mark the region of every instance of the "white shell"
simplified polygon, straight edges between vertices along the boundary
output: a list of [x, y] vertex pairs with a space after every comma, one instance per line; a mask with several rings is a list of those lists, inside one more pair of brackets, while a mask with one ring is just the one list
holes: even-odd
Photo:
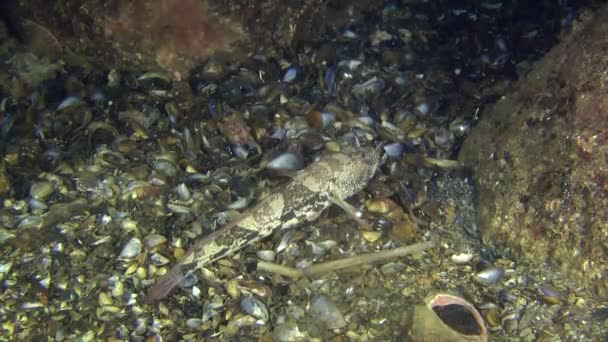
[[276, 254], [273, 250], [261, 250], [256, 253], [259, 259], [270, 262], [274, 261]]
[[452, 255], [451, 259], [454, 263], [459, 264], [465, 264], [472, 260], [474, 256], [473, 254], [467, 253], [459, 253], [461, 254], [456, 254]]

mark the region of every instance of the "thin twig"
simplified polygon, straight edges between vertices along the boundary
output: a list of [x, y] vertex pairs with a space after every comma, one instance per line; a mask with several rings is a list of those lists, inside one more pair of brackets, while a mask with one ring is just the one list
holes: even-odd
[[429, 241], [385, 251], [375, 252], [321, 263], [309, 266], [305, 268], [301, 269], [291, 267], [263, 261], [258, 261], [257, 268], [259, 270], [277, 274], [296, 279], [304, 276], [308, 277], [342, 269], [361, 265], [374, 263], [380, 261], [391, 258], [404, 256], [417, 253], [433, 247], [434, 243]]

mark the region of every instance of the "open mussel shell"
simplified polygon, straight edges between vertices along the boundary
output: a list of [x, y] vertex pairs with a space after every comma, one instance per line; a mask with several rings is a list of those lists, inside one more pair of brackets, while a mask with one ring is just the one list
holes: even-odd
[[462, 298], [446, 294], [438, 294], [428, 300], [425, 304], [416, 306], [413, 311], [407, 333], [411, 341], [418, 342], [434, 342], [451, 341], [455, 342], [462, 341], [487, 341], [487, 331], [484, 322], [479, 313], [474, 306]]

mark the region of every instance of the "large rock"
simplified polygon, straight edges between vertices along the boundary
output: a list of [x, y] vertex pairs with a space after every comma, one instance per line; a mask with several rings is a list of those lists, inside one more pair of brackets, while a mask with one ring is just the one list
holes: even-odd
[[478, 217], [484, 242], [511, 256], [549, 266], [555, 276], [565, 276], [579, 285], [586, 286], [602, 296], [606, 295], [606, 267], [608, 260], [608, 23], [608, 6], [604, 6], [591, 18], [580, 21], [566, 37], [540, 61], [516, 84], [512, 93], [498, 101], [484, 116], [465, 142], [460, 154], [460, 160], [473, 169], [478, 189]]

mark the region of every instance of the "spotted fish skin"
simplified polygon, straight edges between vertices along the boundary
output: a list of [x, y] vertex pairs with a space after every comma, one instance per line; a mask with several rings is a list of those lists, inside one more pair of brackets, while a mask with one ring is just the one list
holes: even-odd
[[362, 190], [375, 173], [379, 163], [379, 150], [369, 148], [348, 148], [341, 152], [328, 154], [322, 157], [300, 172], [280, 191], [268, 195], [256, 205], [225, 226], [195, 243], [181, 261], [147, 292], [146, 303], [154, 303], [166, 296], [188, 275], [207, 264], [222, 258], [271, 234], [279, 228], [289, 228], [307, 221], [314, 221], [327, 208], [333, 203], [332, 199], [345, 200]]

